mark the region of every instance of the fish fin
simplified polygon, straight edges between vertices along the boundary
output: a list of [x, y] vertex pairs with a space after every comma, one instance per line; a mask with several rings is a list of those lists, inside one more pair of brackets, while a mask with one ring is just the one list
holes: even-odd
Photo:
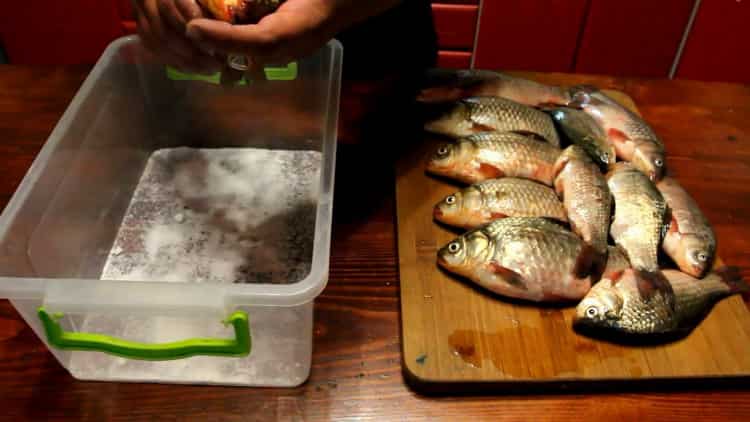
[[621, 279], [624, 274], [625, 270], [619, 270], [611, 273], [607, 275], [610, 280], [612, 281], [612, 285], [615, 286]]
[[750, 293], [750, 287], [742, 277], [739, 267], [727, 266], [723, 266], [713, 271], [721, 277], [722, 282], [729, 286], [730, 292], [732, 294], [738, 293], [745, 294]]
[[492, 219], [502, 219], [508, 217], [508, 215], [498, 212], [491, 212], [490, 215]]
[[628, 136], [623, 132], [618, 129], [612, 128], [608, 130], [607, 135], [609, 140], [616, 144], [621, 144], [626, 142], [630, 140]]
[[637, 270], [635, 272], [638, 290], [643, 300], [648, 301], [654, 298], [657, 294], [661, 294], [668, 305], [673, 311], [675, 308], [675, 295], [671, 285], [661, 271], [655, 271]]
[[591, 274], [591, 270], [595, 260], [598, 253], [588, 244], [584, 243], [578, 255], [573, 269], [573, 273], [576, 278], [585, 278]]
[[679, 233], [679, 225], [677, 221], [674, 216], [675, 215], [671, 215], [671, 219], [669, 223], [668, 224], [668, 229], [667, 231], [671, 233]]
[[569, 154], [560, 154], [560, 155], [555, 162], [553, 166], [553, 174], [555, 179], [557, 179], [558, 175], [562, 172], [570, 160], [570, 158]]
[[591, 266], [590, 273], [592, 282], [597, 281], [601, 279], [605, 271], [608, 258], [608, 252], [605, 247], [604, 252], [599, 251], [592, 247], [594, 250]]
[[555, 191], [561, 201], [564, 202], [564, 198], [565, 194], [564, 185], [562, 179], [559, 178], [558, 179], [556, 175], [553, 183]]
[[510, 132], [515, 133], [537, 141], [547, 142], [547, 139], [539, 134], [535, 132], [523, 130], [515, 130]]
[[500, 178], [504, 176], [504, 172], [495, 166], [485, 163], [481, 163], [479, 167], [478, 172], [484, 177], [488, 179]]
[[510, 285], [516, 288], [524, 290], [528, 290], [526, 283], [523, 276], [515, 271], [506, 267], [502, 266], [496, 262], [492, 260], [488, 265], [490, 271], [500, 277]]
[[473, 122], [472, 121], [472, 126], [471, 128], [472, 132], [476, 133], [489, 132], [493, 132], [496, 130], [492, 127], [481, 123]]

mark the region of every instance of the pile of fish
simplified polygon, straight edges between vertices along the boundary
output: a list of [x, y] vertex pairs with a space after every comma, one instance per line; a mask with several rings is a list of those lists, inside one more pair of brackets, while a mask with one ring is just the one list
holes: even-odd
[[[427, 163], [427, 172], [466, 185], [434, 206], [434, 217], [438, 222], [468, 230], [438, 251], [437, 265], [502, 296], [536, 302], [577, 302], [575, 325], [583, 329], [638, 337], [690, 332], [720, 299], [749, 289], [734, 268], [713, 269], [717, 243], [711, 226], [689, 194], [666, 171], [665, 146], [650, 126], [640, 117], [602, 91], [590, 86], [556, 87], [488, 71], [459, 71], [438, 85], [423, 90], [417, 99], [439, 109], [441, 114], [425, 123], [425, 130], [454, 139], [439, 145]], [[679, 271], [667, 262], [660, 262], [660, 249], [673, 261]]]

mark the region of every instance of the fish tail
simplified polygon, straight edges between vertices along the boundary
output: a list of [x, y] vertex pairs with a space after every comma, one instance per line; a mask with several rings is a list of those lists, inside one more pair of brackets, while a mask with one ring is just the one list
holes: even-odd
[[715, 272], [730, 289], [730, 294], [746, 294], [750, 293], [750, 287], [742, 277], [739, 267], [729, 266], [723, 266], [723, 267], [716, 269]]

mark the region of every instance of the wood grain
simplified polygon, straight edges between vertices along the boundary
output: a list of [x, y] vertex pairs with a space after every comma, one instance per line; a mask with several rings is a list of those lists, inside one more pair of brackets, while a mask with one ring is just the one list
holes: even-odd
[[[421, 385], [432, 383], [478, 382], [482, 383], [607, 381], [681, 378], [750, 377], [750, 355], [741, 351], [750, 349], [750, 337], [744, 327], [750, 327], [750, 313], [738, 295], [719, 303], [705, 320], [686, 338], [673, 343], [646, 347], [623, 346], [587, 338], [571, 330], [576, 307], [561, 308], [510, 302], [448, 274], [436, 266], [435, 257], [438, 249], [456, 237], [456, 232], [434, 223], [431, 217], [434, 204], [457, 190], [456, 186], [428, 176], [424, 171], [424, 163], [438, 145], [428, 140], [398, 163], [396, 187], [404, 362], [407, 372]], [[638, 111], [631, 98], [619, 91], [608, 91], [609, 95], [632, 110]]]
[[[346, 83], [340, 138], [353, 145], [341, 145], [338, 163], [330, 279], [328, 286], [316, 303], [312, 378], [304, 385], [293, 389], [266, 389], [81, 382], [74, 380], [55, 360], [7, 301], [0, 301], [0, 406], [3, 420], [178, 421], [361, 420], [519, 420], [530, 421], [589, 420], [630, 421], [648, 418], [663, 420], [745, 420], [750, 412], [750, 394], [746, 382], [739, 386], [687, 383], [665, 385], [656, 383], [627, 388], [620, 385], [598, 384], [593, 393], [551, 394], [535, 386], [522, 395], [512, 391], [499, 396], [470, 394], [458, 386], [440, 396], [424, 396], [410, 389], [402, 375], [399, 313], [399, 285], [394, 217], [394, 181], [390, 166], [367, 160], [390, 139], [396, 145], [413, 135], [378, 118], [371, 127], [382, 128], [371, 141], [374, 148], [361, 148], [371, 130], [362, 129], [361, 120], [379, 110], [393, 110], [393, 101], [381, 100], [383, 88], [371, 81], [360, 85]], [[668, 162], [708, 214], [720, 237], [719, 252], [728, 263], [741, 266], [747, 278], [750, 265], [750, 87], [728, 84], [711, 84], [682, 81], [649, 81], [562, 74], [534, 74], [534, 79], [563, 84], [588, 83], [623, 90], [633, 97], [648, 120], [663, 135], [673, 153]], [[0, 65], [0, 207], [4, 207], [86, 74], [87, 68], [29, 68]], [[702, 147], [708, 139], [716, 148]]]

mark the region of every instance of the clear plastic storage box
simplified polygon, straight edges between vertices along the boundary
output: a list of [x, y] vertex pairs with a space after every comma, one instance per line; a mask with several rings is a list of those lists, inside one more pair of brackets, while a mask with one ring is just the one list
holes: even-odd
[[87, 78], [29, 170], [0, 219], [0, 297], [8, 298], [62, 365], [76, 378], [90, 380], [292, 387], [303, 383], [309, 375], [312, 351], [313, 301], [327, 284], [342, 50], [338, 42], [332, 41], [311, 56], [282, 68], [266, 68], [266, 80], [218, 84], [218, 77], [199, 77], [178, 73], [159, 64], [142, 47], [137, 37], [124, 37], [112, 43]]

